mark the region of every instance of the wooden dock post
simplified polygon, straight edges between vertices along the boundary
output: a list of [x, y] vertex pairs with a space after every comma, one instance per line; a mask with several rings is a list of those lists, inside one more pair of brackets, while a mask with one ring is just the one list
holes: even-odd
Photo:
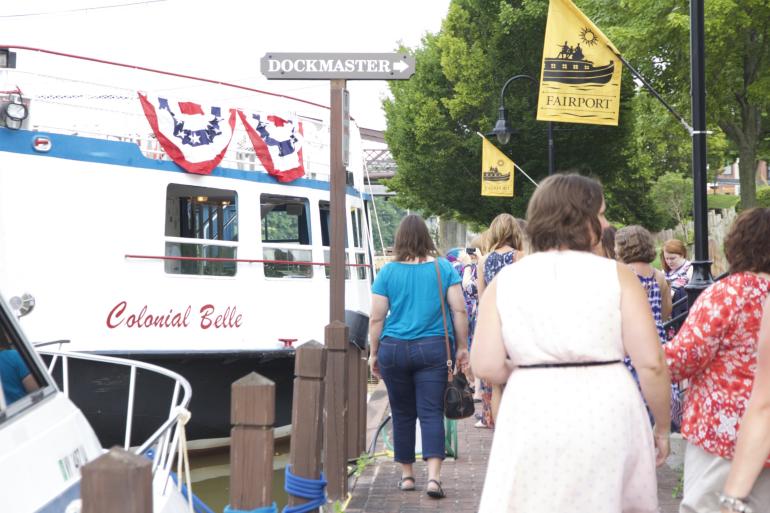
[[327, 493], [330, 500], [344, 500], [347, 494], [347, 474], [348, 406], [347, 399], [348, 365], [346, 352], [348, 348], [348, 328], [342, 321], [335, 320], [325, 327], [325, 343], [327, 351], [327, 359], [325, 383], [324, 442], [324, 471], [328, 482], [327, 487]]
[[[324, 378], [326, 370], [326, 349], [321, 343], [311, 340], [301, 345], [296, 351], [295, 364], [295, 376], [293, 388], [292, 419], [292, 433], [290, 447], [290, 462], [294, 476], [318, 480], [320, 476], [323, 436], [324, 392]], [[306, 499], [289, 495], [288, 506], [295, 506], [310, 502]]]
[[366, 373], [361, 373], [362, 365], [366, 363], [362, 358], [362, 350], [352, 343], [347, 349], [348, 371], [348, 429], [347, 456], [348, 460], [357, 459], [364, 450], [365, 440], [366, 411], [365, 407], [367, 382]]
[[153, 513], [152, 480], [152, 460], [129, 452], [119, 447], [114, 448], [81, 468], [81, 485], [82, 513]]
[[249, 510], [272, 505], [273, 457], [274, 442], [273, 427], [275, 416], [275, 382], [253, 372], [234, 382], [231, 387], [231, 436], [230, 457], [231, 465], [230, 488], [230, 506], [237, 510]]

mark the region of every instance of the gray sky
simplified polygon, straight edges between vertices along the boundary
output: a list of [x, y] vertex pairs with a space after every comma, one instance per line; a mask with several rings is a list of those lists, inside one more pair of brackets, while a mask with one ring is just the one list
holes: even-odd
[[[409, 47], [417, 46], [425, 32], [437, 32], [448, 10], [449, 0], [295, 0], [291, 1], [237, 0], [167, 0], [163, 1], [119, 0], [3, 0], [0, 12], [0, 44], [24, 45], [205, 77], [291, 95], [328, 105], [329, 81], [266, 81], [259, 72], [259, 59], [267, 52], [392, 52], [401, 41]], [[350, 81], [348, 87], [351, 93], [351, 113], [361, 127], [385, 129], [385, 120], [380, 108], [380, 99], [388, 93], [385, 81]], [[67, 73], [79, 68], [69, 60], [19, 52], [18, 68], [33, 67], [37, 72]], [[101, 66], [101, 77], [88, 70], [78, 71], [80, 79], [109, 82]], [[191, 91], [189, 100], [195, 100]]]

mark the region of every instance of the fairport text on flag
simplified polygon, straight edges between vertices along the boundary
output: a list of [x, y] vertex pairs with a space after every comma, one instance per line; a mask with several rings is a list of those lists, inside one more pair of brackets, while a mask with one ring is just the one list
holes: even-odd
[[[273, 73], [278, 72], [290, 73], [291, 72], [357, 72], [361, 73], [368, 72], [391, 73], [391, 61], [385, 60], [363, 59], [282, 59], [280, 60], [270, 60], [268, 66], [268, 71]], [[395, 63], [392, 67], [397, 71], [402, 71], [401, 67], [406, 68], [406, 63]]]

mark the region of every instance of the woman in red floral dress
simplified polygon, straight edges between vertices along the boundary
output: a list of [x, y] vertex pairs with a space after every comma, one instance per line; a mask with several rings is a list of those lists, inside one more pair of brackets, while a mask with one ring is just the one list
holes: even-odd
[[[725, 242], [725, 253], [730, 266], [731, 275], [716, 283], [703, 292], [693, 306], [685, 323], [676, 337], [664, 347], [673, 381], [690, 380], [690, 385], [686, 392], [684, 414], [681, 432], [688, 442], [685, 457], [684, 495], [679, 513], [716, 513], [720, 511], [719, 494], [725, 482], [734, 453], [737, 432], [751, 392], [757, 360], [758, 333], [765, 303], [770, 291], [770, 208], [745, 210], [736, 220]], [[752, 497], [748, 500], [758, 513], [770, 510], [770, 459], [753, 487]]]

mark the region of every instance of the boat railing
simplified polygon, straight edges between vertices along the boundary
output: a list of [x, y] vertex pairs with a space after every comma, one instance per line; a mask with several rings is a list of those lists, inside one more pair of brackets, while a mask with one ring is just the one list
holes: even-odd
[[124, 450], [131, 450], [131, 444], [137, 376], [137, 370], [146, 371], [166, 377], [173, 383], [173, 390], [169, 406], [169, 414], [165, 421], [144, 441], [132, 449], [136, 454], [151, 456], [153, 461], [153, 473], [162, 472], [164, 477], [168, 477], [176, 455], [175, 450], [180, 445], [180, 436], [185, 441], [184, 424], [189, 417], [188, 407], [192, 393], [190, 384], [183, 376], [159, 366], [139, 361], [94, 354], [45, 349], [38, 352], [42, 355], [51, 357], [47, 368], [51, 375], [60, 365], [62, 381], [62, 391], [69, 399], [70, 385], [70, 360], [78, 360], [95, 362], [107, 365], [115, 365], [129, 368], [129, 381], [126, 404], [126, 421], [124, 435]]

